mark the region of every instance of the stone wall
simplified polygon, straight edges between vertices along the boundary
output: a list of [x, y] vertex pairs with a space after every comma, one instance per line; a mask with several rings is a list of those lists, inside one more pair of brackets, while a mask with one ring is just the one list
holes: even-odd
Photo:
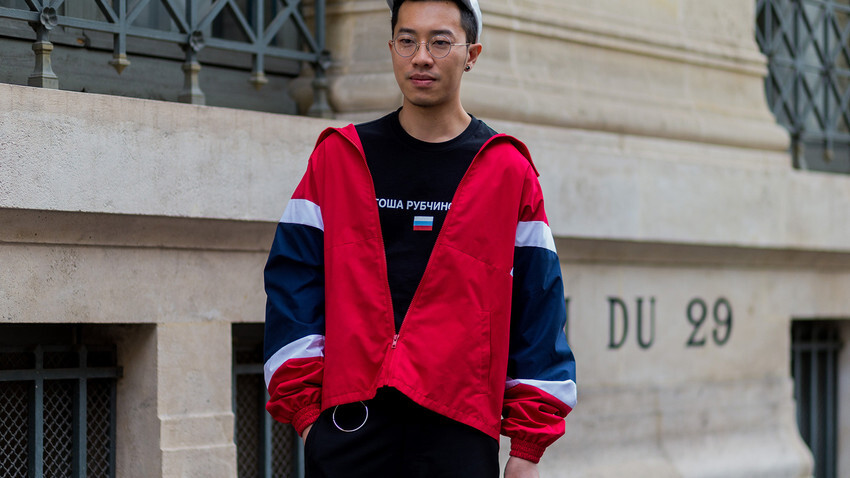
[[[570, 312], [569, 335], [579, 362], [579, 407], [568, 421], [567, 437], [548, 452], [543, 466], [550, 476], [808, 476], [810, 457], [796, 430], [789, 368], [791, 319], [850, 317], [850, 303], [840, 291], [848, 285], [849, 178], [792, 170], [786, 132], [776, 125], [764, 99], [765, 62], [754, 41], [754, 2], [677, 0], [655, 1], [490, 0], [484, 3], [483, 55], [464, 81], [463, 99], [467, 110], [528, 143], [541, 173], [549, 217], [564, 265]], [[366, 119], [400, 105], [393, 77], [385, 45], [389, 37], [389, 17], [383, 1], [330, 1], [330, 44], [336, 60], [331, 72], [331, 101], [343, 118]]]

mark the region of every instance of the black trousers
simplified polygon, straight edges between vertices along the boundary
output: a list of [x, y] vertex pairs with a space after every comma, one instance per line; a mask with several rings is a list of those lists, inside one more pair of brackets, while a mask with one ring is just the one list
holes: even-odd
[[421, 407], [393, 388], [381, 388], [373, 400], [344, 405], [324, 411], [312, 428], [305, 443], [305, 474], [306, 478], [486, 478], [499, 478], [498, 441], [478, 430]]

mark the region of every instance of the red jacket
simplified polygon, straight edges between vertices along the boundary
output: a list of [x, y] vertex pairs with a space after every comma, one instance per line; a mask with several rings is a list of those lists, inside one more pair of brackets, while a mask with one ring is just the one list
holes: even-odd
[[575, 371], [573, 357], [564, 337], [564, 298], [559, 265], [546, 218], [536, 172], [525, 145], [503, 134], [492, 137], [479, 151], [460, 183], [422, 279], [400, 329], [396, 336], [376, 194], [355, 127], [327, 130], [320, 136], [305, 173], [281, 219], [265, 272], [267, 295], [265, 370], [270, 399], [266, 407], [275, 419], [294, 425], [299, 434], [318, 417], [319, 411], [341, 404], [370, 399], [382, 385], [395, 387], [420, 405], [478, 429], [497, 439], [500, 431], [512, 438], [512, 454], [537, 462], [547, 446], [564, 433], [564, 418], [575, 404]]

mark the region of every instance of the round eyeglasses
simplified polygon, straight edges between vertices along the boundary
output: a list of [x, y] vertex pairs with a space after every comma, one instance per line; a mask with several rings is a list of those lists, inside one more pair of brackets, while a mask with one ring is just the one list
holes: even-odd
[[441, 35], [437, 35], [426, 41], [419, 42], [413, 35], [407, 34], [400, 34], [391, 41], [397, 54], [402, 57], [410, 57], [416, 54], [421, 44], [424, 43], [429, 54], [436, 59], [440, 59], [449, 55], [453, 46], [468, 46], [472, 43], [452, 43], [448, 37]]

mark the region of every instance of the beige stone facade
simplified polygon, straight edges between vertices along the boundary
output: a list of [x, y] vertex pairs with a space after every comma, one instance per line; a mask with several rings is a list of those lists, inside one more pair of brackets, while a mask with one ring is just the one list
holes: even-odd
[[[568, 335], [578, 362], [579, 403], [567, 420], [567, 435], [546, 452], [540, 468], [546, 477], [810, 477], [812, 458], [797, 430], [790, 372], [792, 319], [850, 319], [850, 177], [792, 170], [786, 131], [777, 126], [764, 100], [765, 61], [754, 41], [754, 2], [681, 0], [482, 0], [484, 54], [463, 83], [466, 110], [527, 142], [539, 170], [565, 278], [569, 314]], [[329, 0], [328, 48], [333, 52], [330, 99], [339, 116], [336, 122], [0, 84], [0, 323], [97, 323], [116, 341], [124, 373], [118, 384], [117, 468], [119, 477], [235, 477], [236, 451], [233, 439], [231, 324], [263, 321], [262, 268], [276, 223], [299, 177], [317, 135], [324, 127], [373, 117], [401, 105], [388, 57], [389, 17], [384, 0]], [[850, 474], [848, 411], [844, 410], [839, 423], [839, 476]], [[850, 403], [850, 366], [844, 349], [839, 373], [841, 402]]]

